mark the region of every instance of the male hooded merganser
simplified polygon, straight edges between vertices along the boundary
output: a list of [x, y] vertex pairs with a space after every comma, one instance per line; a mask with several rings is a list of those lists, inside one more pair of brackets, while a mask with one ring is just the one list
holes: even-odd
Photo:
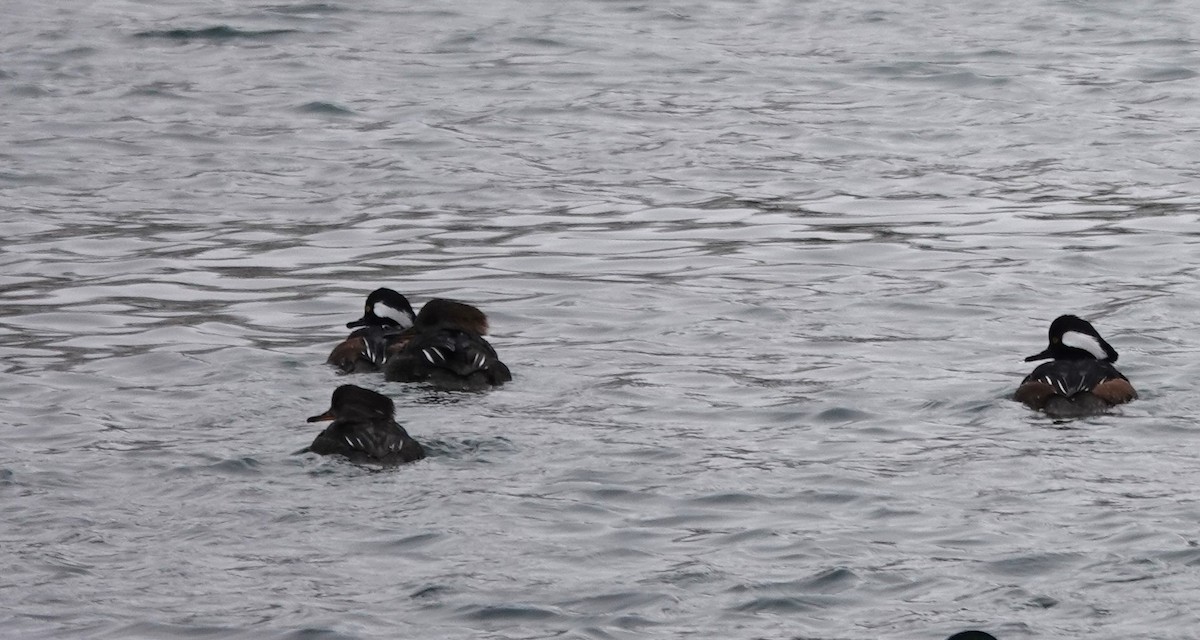
[[335, 347], [327, 359], [327, 363], [336, 366], [344, 373], [355, 373], [379, 371], [388, 357], [402, 348], [412, 334], [406, 331], [414, 325], [416, 316], [406, 296], [387, 288], [378, 288], [366, 298], [364, 314], [360, 319], [347, 323], [347, 328], [359, 327], [346, 339]]
[[435, 299], [425, 304], [415, 319], [411, 337], [398, 353], [389, 359], [385, 367], [385, 375], [388, 380], [404, 382], [427, 382], [439, 388], [451, 390], [481, 390], [512, 380], [511, 371], [498, 357], [494, 349], [482, 336], [488, 329], [486, 316], [474, 306], [450, 300]]
[[975, 630], [969, 630], [952, 635], [948, 640], [998, 640], [993, 636], [986, 632]]
[[322, 414], [308, 418], [307, 422], [333, 420], [332, 424], [319, 434], [307, 450], [322, 455], [342, 455], [357, 463], [374, 463], [386, 465], [396, 465], [425, 458], [424, 449], [394, 419], [394, 405], [391, 399], [373, 391], [353, 385], [341, 385], [333, 392], [330, 409]]
[[1040, 365], [1024, 379], [1015, 394], [1014, 399], [1054, 417], [1075, 417], [1100, 413], [1112, 406], [1133, 400], [1138, 396], [1129, 381], [1111, 364], [1118, 359], [1118, 354], [1100, 335], [1090, 323], [1074, 315], [1063, 315], [1054, 320], [1049, 329], [1049, 346], [1043, 351], [1024, 360], [1028, 362], [1047, 359], [1053, 360]]

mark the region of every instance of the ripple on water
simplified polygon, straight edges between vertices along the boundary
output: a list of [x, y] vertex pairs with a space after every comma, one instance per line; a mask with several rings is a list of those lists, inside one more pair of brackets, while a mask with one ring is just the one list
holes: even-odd
[[[0, 23], [4, 221], [0, 221], [0, 380], [3, 600], [10, 605], [0, 636], [61, 638], [721, 637], [926, 638], [975, 625], [1003, 637], [1181, 637], [1197, 587], [1193, 461], [1185, 444], [1193, 431], [1196, 192], [1191, 50], [1196, 13], [1161, 5], [893, 7], [886, 11], [807, 3], [497, 3], [460, 10], [368, 2], [243, 5], [28, 3]], [[495, 343], [517, 378], [491, 394], [449, 394], [370, 376], [340, 376], [321, 363], [377, 285], [395, 286], [420, 302], [442, 295], [479, 303], [491, 316]], [[1101, 321], [1143, 395], [1120, 413], [1058, 424], [1006, 400], [1052, 317], [1067, 309]], [[386, 392], [430, 458], [388, 470], [295, 452], [310, 443], [333, 388], [349, 381]]]

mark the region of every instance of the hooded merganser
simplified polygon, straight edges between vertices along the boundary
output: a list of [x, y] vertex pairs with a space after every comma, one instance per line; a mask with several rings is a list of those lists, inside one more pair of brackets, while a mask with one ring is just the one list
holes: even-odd
[[1049, 346], [1043, 351], [1024, 360], [1027, 362], [1046, 359], [1053, 360], [1040, 365], [1024, 379], [1015, 394], [1014, 399], [1054, 417], [1075, 417], [1100, 413], [1115, 405], [1131, 401], [1138, 396], [1128, 379], [1111, 364], [1118, 359], [1118, 354], [1100, 335], [1090, 323], [1074, 315], [1063, 315], [1054, 320], [1049, 329]]
[[993, 636], [986, 632], [975, 630], [969, 630], [952, 635], [948, 640], [998, 640]]
[[486, 316], [474, 306], [452, 300], [434, 299], [424, 305], [414, 322], [411, 339], [386, 363], [385, 375], [388, 380], [404, 382], [428, 382], [442, 389], [455, 390], [481, 390], [512, 380], [511, 371], [498, 357], [494, 349], [482, 336], [488, 329]]
[[378, 288], [366, 298], [364, 314], [360, 319], [347, 323], [347, 328], [358, 328], [333, 349], [327, 360], [327, 364], [332, 364], [344, 373], [358, 373], [379, 371], [388, 357], [402, 348], [412, 334], [407, 331], [414, 325], [416, 316], [406, 296], [387, 288]]
[[373, 391], [353, 385], [341, 385], [332, 393], [331, 408], [322, 414], [308, 418], [306, 422], [334, 421], [316, 437], [311, 446], [304, 450], [323, 455], [341, 455], [357, 463], [374, 463], [386, 465], [396, 465], [425, 458], [424, 449], [394, 419], [394, 404], [391, 399]]

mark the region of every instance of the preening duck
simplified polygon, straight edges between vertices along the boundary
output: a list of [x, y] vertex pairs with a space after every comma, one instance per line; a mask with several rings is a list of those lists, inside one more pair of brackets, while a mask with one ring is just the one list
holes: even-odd
[[425, 304], [415, 319], [411, 332], [412, 336], [396, 354], [388, 359], [384, 369], [387, 380], [406, 382], [425, 382], [442, 389], [455, 390], [481, 390], [502, 384], [513, 379], [510, 370], [498, 357], [494, 349], [482, 336], [489, 330], [486, 316], [474, 306], [452, 300], [435, 299]]

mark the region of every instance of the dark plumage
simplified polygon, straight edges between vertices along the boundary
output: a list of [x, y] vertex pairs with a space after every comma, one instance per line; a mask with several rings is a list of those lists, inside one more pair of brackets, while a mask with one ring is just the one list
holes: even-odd
[[1044, 351], [1024, 359], [1028, 362], [1050, 358], [1052, 361], [1040, 365], [1024, 379], [1014, 395], [1014, 399], [1054, 417], [1063, 418], [1085, 416], [1103, 412], [1112, 406], [1131, 401], [1138, 395], [1126, 377], [1111, 364], [1118, 359], [1118, 353], [1100, 335], [1089, 322], [1072, 315], [1064, 315], [1053, 321], [1049, 331], [1049, 345]]
[[469, 304], [449, 299], [435, 298], [426, 303], [414, 319], [415, 328], [419, 330], [428, 330], [438, 328], [454, 328], [482, 335], [487, 335], [489, 328], [487, 317], [481, 310]]
[[344, 373], [365, 373], [379, 371], [389, 356], [401, 349], [410, 335], [399, 329], [389, 327], [369, 326], [357, 329], [334, 348], [327, 360], [327, 364], [332, 364]]
[[494, 349], [482, 336], [488, 329], [486, 316], [475, 307], [460, 302], [435, 298], [425, 305], [415, 319], [411, 337], [400, 351], [390, 358], [385, 367], [385, 375], [388, 380], [404, 382], [426, 382], [443, 389], [456, 390], [482, 390], [511, 380], [512, 376], [507, 366], [500, 361]]
[[323, 455], [341, 455], [354, 462], [396, 465], [425, 458], [424, 449], [394, 419], [394, 405], [391, 399], [373, 391], [352, 385], [341, 385], [333, 392], [330, 409], [322, 414], [308, 418], [307, 422], [333, 421], [306, 450]]
[[986, 632], [975, 630], [970, 630], [958, 633], [951, 636], [948, 640], [998, 640], [993, 636]]
[[413, 326], [416, 317], [409, 302], [405, 296], [391, 289], [378, 288], [367, 297], [363, 317], [346, 324], [347, 328], [359, 327], [334, 348], [327, 360], [327, 364], [332, 364], [344, 373], [356, 373], [380, 371], [389, 356], [401, 350], [411, 335], [409, 329]]

